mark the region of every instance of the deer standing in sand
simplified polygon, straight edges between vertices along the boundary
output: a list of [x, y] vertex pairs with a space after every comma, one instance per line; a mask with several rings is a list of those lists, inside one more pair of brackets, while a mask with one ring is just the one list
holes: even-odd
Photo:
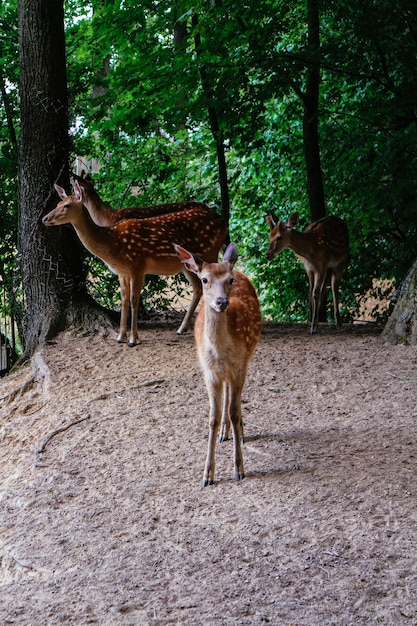
[[335, 216], [327, 216], [311, 224], [302, 232], [294, 230], [300, 214], [294, 213], [285, 224], [275, 216], [266, 218], [270, 228], [269, 238], [270, 242], [265, 256], [269, 261], [285, 249], [290, 248], [299, 257], [305, 268], [309, 279], [310, 305], [310, 334], [317, 333], [320, 304], [323, 296], [326, 280], [330, 280], [333, 298], [335, 325], [341, 327], [339, 308], [339, 285], [341, 276], [346, 266], [349, 244], [349, 236], [346, 223], [341, 219]]
[[209, 436], [207, 457], [203, 477], [203, 486], [213, 485], [215, 472], [215, 448], [218, 432], [221, 424], [221, 440], [227, 439], [230, 422], [232, 427], [234, 444], [234, 478], [239, 481], [244, 478], [244, 468], [241, 445], [243, 437], [243, 428], [241, 410], [241, 397], [244, 385], [249, 361], [258, 342], [262, 323], [259, 303], [254, 287], [248, 278], [241, 273], [233, 270], [237, 257], [237, 248], [232, 242], [225, 252], [222, 263], [206, 263], [196, 255], [175, 244], [175, 249], [184, 266], [200, 279], [203, 287], [203, 303], [195, 321], [194, 332], [197, 351], [204, 376], [209, 398]]
[[41, 219], [44, 225], [49, 226], [71, 223], [84, 246], [93, 254], [105, 262], [109, 269], [119, 276], [121, 295], [121, 312], [120, 329], [116, 342], [124, 342], [126, 339], [129, 302], [131, 310], [131, 324], [129, 340], [129, 346], [136, 346], [138, 333], [137, 324], [140, 295], [145, 274], [172, 275], [183, 271], [193, 286], [193, 299], [178, 331], [178, 335], [186, 331], [202, 293], [200, 280], [183, 266], [175, 253], [172, 242], [178, 241], [185, 246], [192, 246], [214, 263], [217, 259], [219, 250], [228, 232], [227, 226], [222, 218], [207, 210], [202, 210], [197, 207], [184, 212], [179, 212], [141, 219], [127, 219], [119, 221], [112, 226], [102, 227], [94, 223], [83, 203], [82, 195], [67, 195], [62, 187], [55, 185], [56, 190], [61, 199], [58, 206]]

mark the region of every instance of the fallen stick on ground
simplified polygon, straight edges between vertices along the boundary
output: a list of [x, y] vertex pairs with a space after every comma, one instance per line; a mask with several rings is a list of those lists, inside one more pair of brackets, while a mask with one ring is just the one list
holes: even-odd
[[61, 427], [49, 433], [35, 452], [34, 455], [34, 467], [47, 467], [47, 465], [39, 463], [39, 455], [45, 451], [47, 445], [53, 437], [62, 432], [67, 430], [73, 426], [77, 425], [91, 417], [89, 413], [87, 416], [80, 418]]

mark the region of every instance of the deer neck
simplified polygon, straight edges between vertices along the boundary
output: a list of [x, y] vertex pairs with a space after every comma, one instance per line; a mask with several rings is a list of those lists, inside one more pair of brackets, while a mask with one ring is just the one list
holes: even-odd
[[206, 346], [209, 347], [218, 352], [227, 347], [229, 337], [227, 311], [225, 311], [220, 313], [216, 311], [205, 302], [204, 308], [205, 322], [205, 336]]
[[110, 228], [97, 225], [90, 216], [86, 208], [83, 206], [77, 217], [72, 220], [73, 227], [76, 231], [79, 238], [85, 247], [93, 254], [103, 259], [103, 252], [109, 248], [110, 236]]
[[115, 214], [115, 210], [113, 209], [107, 204], [103, 202], [97, 192], [93, 188], [85, 194], [85, 205], [90, 215], [95, 223], [100, 226], [108, 226], [114, 223]]
[[304, 258], [310, 261], [314, 258], [315, 244], [315, 236], [311, 237], [311, 234], [292, 230], [290, 236], [288, 246], [297, 256]]

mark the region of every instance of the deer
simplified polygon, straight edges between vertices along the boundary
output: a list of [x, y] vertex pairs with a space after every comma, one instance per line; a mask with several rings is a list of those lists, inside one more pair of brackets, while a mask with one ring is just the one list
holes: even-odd
[[83, 201], [91, 217], [95, 223], [101, 226], [111, 226], [123, 219], [141, 219], [169, 213], [184, 211], [193, 208], [199, 208], [202, 210], [212, 211], [206, 204], [195, 200], [154, 205], [114, 209], [108, 204], [104, 202], [96, 191], [93, 179], [90, 175], [83, 172], [81, 177], [72, 172], [74, 183], [73, 193], [78, 195], [82, 193], [83, 197]]
[[318, 331], [319, 311], [324, 291], [326, 280], [330, 281], [332, 292], [335, 324], [337, 328], [341, 327], [339, 307], [339, 287], [341, 276], [346, 266], [349, 249], [349, 235], [346, 223], [340, 218], [336, 216], [326, 216], [312, 223], [302, 232], [294, 230], [299, 218], [298, 211], [290, 216], [287, 223], [280, 221], [275, 215], [265, 217], [270, 227], [269, 240], [269, 246], [266, 253], [266, 259], [271, 260], [285, 249], [290, 248], [299, 258], [303, 264], [307, 273], [309, 281], [310, 313], [310, 336]]
[[193, 246], [213, 262], [217, 261], [219, 250], [228, 232], [228, 228], [223, 218], [210, 211], [202, 210], [197, 207], [190, 209], [186, 212], [178, 212], [141, 219], [124, 219], [111, 226], [100, 226], [94, 223], [83, 203], [82, 194], [67, 195], [63, 188], [56, 184], [54, 186], [61, 200], [54, 209], [42, 218], [42, 222], [47, 227], [71, 223], [83, 245], [94, 255], [101, 259], [119, 278], [121, 297], [121, 314], [119, 331], [116, 341], [120, 343], [126, 342], [129, 302], [131, 311], [131, 321], [128, 345], [132, 347], [137, 344], [138, 336], [137, 324], [140, 295], [144, 280], [145, 274], [171, 275], [183, 272], [192, 285], [193, 291], [192, 301], [176, 334], [182, 334], [188, 329], [192, 317], [201, 297], [202, 289], [199, 279], [182, 265], [175, 252], [172, 242], [178, 241], [185, 246]]
[[256, 291], [250, 280], [243, 274], [233, 269], [237, 259], [237, 246], [231, 242], [225, 251], [222, 262], [204, 262], [200, 257], [177, 244], [175, 248], [179, 258], [186, 268], [197, 276], [201, 281], [203, 289], [203, 300], [194, 325], [194, 334], [197, 353], [204, 377], [209, 399], [209, 437], [207, 454], [203, 477], [203, 487], [214, 484], [215, 470], [215, 449], [218, 433], [221, 425], [220, 441], [226, 441], [231, 423], [233, 433], [234, 451], [234, 479], [240, 481], [245, 477], [241, 443], [244, 437], [241, 408], [241, 397], [244, 386], [249, 362], [258, 342], [262, 324], [261, 311]]

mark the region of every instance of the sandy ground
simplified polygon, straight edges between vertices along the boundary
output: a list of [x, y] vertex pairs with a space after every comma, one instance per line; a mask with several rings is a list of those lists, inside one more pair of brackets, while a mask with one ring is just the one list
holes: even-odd
[[240, 484], [232, 479], [231, 441], [217, 445], [216, 483], [211, 487], [200, 486], [207, 445], [207, 396], [195, 353], [192, 334], [176, 337], [172, 323], [141, 325], [139, 346], [132, 349], [114, 343], [114, 335], [89, 337], [65, 332], [33, 358], [32, 363], [0, 381], [1, 474], [0, 479], [0, 623], [39, 626], [57, 624], [225, 626], [267, 624], [279, 626], [388, 624], [394, 626], [417, 624], [417, 437], [417, 347], [385, 345], [373, 325], [345, 326], [340, 332], [324, 324], [317, 336], [309, 337], [305, 325], [266, 325], [251, 365], [243, 397], [246, 441], [243, 449], [246, 477]]

